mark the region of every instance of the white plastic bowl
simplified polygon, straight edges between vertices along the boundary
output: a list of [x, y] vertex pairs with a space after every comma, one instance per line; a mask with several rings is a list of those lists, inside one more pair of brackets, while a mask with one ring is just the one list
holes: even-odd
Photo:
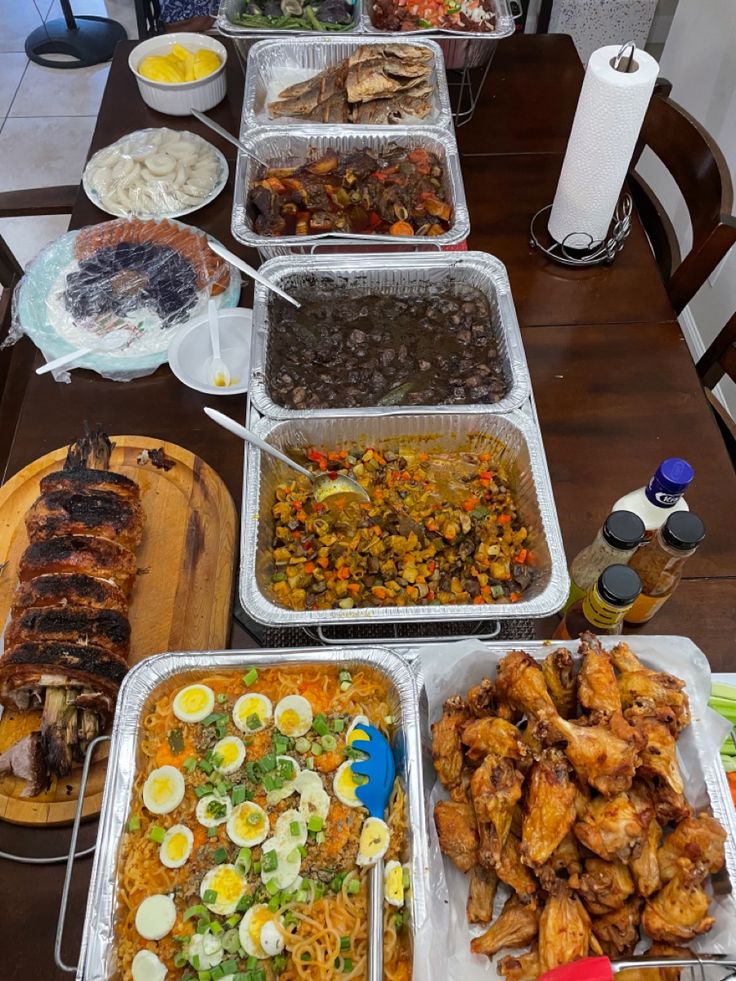
[[[219, 41], [207, 35], [185, 32], [157, 36], [143, 41], [134, 48], [129, 56], [129, 67], [136, 78], [143, 101], [153, 109], [166, 114], [180, 116], [191, 115], [191, 108], [206, 112], [222, 101], [226, 93], [226, 73], [227, 50]], [[202, 49], [208, 49], [215, 52], [221, 60], [221, 65], [215, 72], [205, 78], [181, 83], [167, 83], [150, 80], [140, 75], [137, 69], [143, 58], [149, 55], [167, 55], [177, 43], [193, 52]]]
[[220, 396], [247, 393], [249, 379], [252, 320], [252, 310], [248, 308], [230, 308], [218, 310], [221, 355], [236, 382], [225, 388], [211, 385], [207, 376], [207, 369], [212, 355], [207, 316], [197, 318], [175, 336], [169, 347], [168, 356], [170, 367], [178, 379], [188, 387], [205, 394]]

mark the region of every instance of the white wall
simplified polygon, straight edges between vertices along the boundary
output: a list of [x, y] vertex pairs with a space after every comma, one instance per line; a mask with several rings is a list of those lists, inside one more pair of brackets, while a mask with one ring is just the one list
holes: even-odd
[[[736, 185], [736, 0], [679, 0], [661, 59], [661, 75], [673, 83], [672, 97], [702, 123], [719, 144], [730, 166], [732, 177]], [[690, 305], [681, 321], [693, 355], [696, 359], [736, 310], [736, 247], [721, 266], [711, 286], [707, 283]], [[668, 183], [655, 160], [642, 160], [641, 171], [658, 192], [673, 221], [682, 245], [688, 248], [691, 234], [687, 214], [678, 192]], [[732, 414], [736, 418], [736, 386], [727, 381], [723, 387], [723, 395]]]

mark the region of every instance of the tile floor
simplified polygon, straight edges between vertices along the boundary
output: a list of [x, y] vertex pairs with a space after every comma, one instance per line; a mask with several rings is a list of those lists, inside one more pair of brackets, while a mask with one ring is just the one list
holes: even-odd
[[[79, 182], [109, 68], [106, 64], [80, 69], [58, 70], [38, 66], [27, 59], [24, 48], [26, 36], [43, 22], [62, 16], [58, 0], [0, 0], [0, 191], [74, 183]], [[64, 216], [46, 216], [35, 218], [0, 219], [0, 232], [23, 265], [27, 264], [43, 246], [66, 230], [69, 220]], [[122, 24], [131, 38], [137, 37], [133, 0], [72, 0], [74, 13], [111, 17]]]

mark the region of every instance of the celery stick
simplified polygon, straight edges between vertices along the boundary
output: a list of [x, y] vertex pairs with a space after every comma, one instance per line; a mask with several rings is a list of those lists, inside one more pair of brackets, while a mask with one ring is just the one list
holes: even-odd
[[723, 744], [719, 753], [723, 756], [736, 756], [736, 746], [731, 738], [728, 738]]
[[709, 706], [722, 715], [730, 721], [736, 721], [736, 702], [729, 701], [724, 699], [712, 697], [708, 702]]
[[733, 701], [736, 702], [736, 686], [729, 685], [721, 683], [712, 683], [711, 697], [715, 697]]
[[736, 772], [736, 758], [732, 757], [722, 758], [722, 764], [726, 772]]

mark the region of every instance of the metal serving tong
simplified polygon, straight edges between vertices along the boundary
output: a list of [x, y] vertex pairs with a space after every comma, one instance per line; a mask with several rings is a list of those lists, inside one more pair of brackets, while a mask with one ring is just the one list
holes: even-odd
[[615, 975], [627, 969], [664, 968], [672, 967], [693, 969], [699, 967], [704, 968], [712, 966], [732, 970], [726, 977], [731, 978], [736, 970], [736, 955], [694, 955], [690, 958], [658, 958], [636, 957], [626, 960], [611, 961], [605, 956], [584, 958], [567, 965], [562, 965], [540, 976], [539, 981], [613, 981]]

